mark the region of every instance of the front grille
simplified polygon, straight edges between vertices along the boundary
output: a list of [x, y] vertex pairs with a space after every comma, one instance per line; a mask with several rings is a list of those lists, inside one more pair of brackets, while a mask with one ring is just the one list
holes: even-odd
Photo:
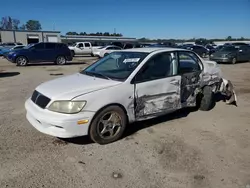
[[37, 91], [35, 90], [32, 95], [31, 100], [40, 107], [44, 109], [48, 104], [49, 103], [51, 99], [50, 99], [47, 97], [43, 95]]

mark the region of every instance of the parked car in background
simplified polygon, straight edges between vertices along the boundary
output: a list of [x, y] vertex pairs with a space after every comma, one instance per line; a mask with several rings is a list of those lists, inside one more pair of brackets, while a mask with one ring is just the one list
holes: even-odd
[[1, 46], [4, 47], [11, 48], [15, 46], [22, 45], [24, 44], [17, 42], [19, 43], [8, 42], [10, 43], [2, 43]]
[[95, 49], [102, 47], [100, 46], [94, 46], [96, 47], [92, 46], [93, 45], [89, 42], [77, 42], [75, 43], [71, 46], [67, 47], [71, 50], [72, 56], [79, 55], [89, 55], [94, 56], [94, 53], [92, 53], [96, 50]]
[[128, 123], [149, 119], [173, 112], [183, 108], [197, 106], [200, 110], [207, 111], [212, 109], [215, 105], [216, 101], [214, 96], [216, 92], [226, 96], [226, 102], [229, 104], [236, 102], [236, 97], [231, 82], [222, 78], [221, 71], [216, 62], [204, 60], [191, 51], [182, 49], [170, 48], [135, 48], [133, 49], [124, 50], [114, 52], [94, 63], [79, 73], [46, 82], [37, 87], [30, 98], [26, 101], [25, 106], [27, 112], [26, 116], [29, 122], [40, 132], [53, 136], [61, 138], [69, 138], [87, 135], [94, 141], [100, 144], [107, 144], [116, 141], [122, 137]]
[[209, 51], [204, 47], [200, 45], [195, 45], [189, 48], [189, 50], [191, 50], [198, 54], [200, 56], [204, 58], [204, 56], [205, 58], [208, 53], [209, 55]]
[[17, 66], [25, 66], [29, 63], [46, 62], [53, 62], [59, 65], [65, 65], [67, 61], [71, 61], [72, 59], [71, 53], [69, 49], [66, 44], [60, 43], [41, 42], [36, 44], [30, 45], [19, 50], [13, 51], [8, 53], [7, 58], [7, 59], [13, 63], [16, 63]]
[[241, 42], [235, 42], [230, 45], [239, 46], [248, 46], [249, 44]]
[[19, 46], [15, 46], [11, 48], [4, 48], [0, 49], [0, 57], [1, 55], [5, 58], [6, 58], [10, 52], [14, 51], [19, 50], [25, 47], [24, 45], [17, 45]]
[[109, 54], [114, 51], [121, 50], [122, 50], [122, 48], [117, 46], [115, 46], [111, 45], [106, 47], [102, 49], [101, 48], [100, 54], [99, 52], [97, 56], [100, 58], [101, 58], [108, 55]]
[[245, 45], [237, 47], [233, 45], [226, 45], [216, 52], [212, 54], [211, 53], [210, 60], [215, 61], [219, 63], [221, 62], [235, 64], [238, 62], [243, 61], [250, 61], [250, 47]]
[[212, 45], [209, 44], [204, 47], [207, 49], [209, 55], [213, 54], [216, 50], [215, 49]]

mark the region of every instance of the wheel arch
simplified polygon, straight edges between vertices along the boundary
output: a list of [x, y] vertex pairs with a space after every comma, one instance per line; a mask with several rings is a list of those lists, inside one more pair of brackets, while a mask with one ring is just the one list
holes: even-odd
[[110, 106], [117, 106], [121, 108], [124, 112], [126, 116], [127, 120], [128, 123], [129, 121], [129, 119], [128, 114], [126, 109], [122, 104], [118, 103], [112, 103], [108, 104], [102, 107], [98, 110], [97, 111], [91, 120], [90, 124], [88, 125], [90, 125], [88, 129], [88, 133], [89, 135], [90, 127], [93, 121], [100, 112], [106, 108]]
[[29, 58], [25, 55], [17, 55], [15, 58], [15, 64], [17, 59], [17, 58], [21, 57], [25, 57], [27, 60], [27, 64], [29, 62]]

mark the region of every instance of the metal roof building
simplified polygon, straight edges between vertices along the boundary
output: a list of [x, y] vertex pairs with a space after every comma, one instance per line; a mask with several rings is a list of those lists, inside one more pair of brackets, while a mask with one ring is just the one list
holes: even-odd
[[0, 30], [1, 42], [4, 43], [11, 43], [9, 42], [17, 43], [21, 43], [25, 45], [32, 43], [43, 42], [61, 42], [60, 33], [60, 31], [36, 31], [18, 30]]
[[61, 38], [62, 42], [66, 43], [83, 42], [100, 43], [117, 42], [135, 42], [138, 40], [135, 38], [126, 37], [110, 36], [90, 36], [72, 35], [64, 35], [66, 36], [61, 36]]

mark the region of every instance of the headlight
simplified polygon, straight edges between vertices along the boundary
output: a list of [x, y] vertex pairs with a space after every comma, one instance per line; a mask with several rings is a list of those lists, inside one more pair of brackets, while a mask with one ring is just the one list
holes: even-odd
[[86, 101], [54, 101], [48, 108], [48, 110], [56, 112], [68, 114], [72, 114], [80, 112], [86, 104]]

